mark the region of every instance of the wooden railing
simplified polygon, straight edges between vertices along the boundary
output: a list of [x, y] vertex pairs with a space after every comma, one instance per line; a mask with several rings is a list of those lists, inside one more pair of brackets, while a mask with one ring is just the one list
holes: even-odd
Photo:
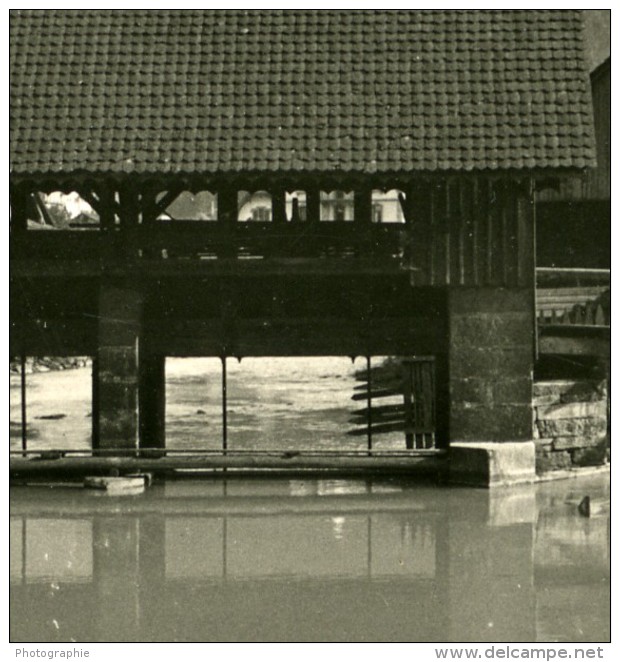
[[393, 358], [371, 368], [369, 361], [366, 369], [355, 374], [358, 384], [352, 397], [354, 401], [364, 402], [365, 406], [352, 413], [351, 422], [356, 426], [348, 432], [353, 436], [367, 436], [369, 450], [372, 450], [372, 440], [374, 436], [392, 433], [404, 433], [406, 449], [432, 449], [436, 447], [436, 394], [435, 357], [409, 357]]
[[537, 268], [537, 279], [536, 306], [538, 325], [553, 325], [610, 326], [610, 271], [603, 269], [581, 269]]
[[80, 231], [70, 230], [40, 231], [32, 230], [11, 237], [11, 257], [19, 259], [78, 260], [133, 258], [165, 259], [182, 258], [215, 259], [219, 258], [338, 257], [376, 257], [401, 260], [407, 260], [408, 226], [395, 223], [373, 224], [362, 227], [351, 222], [291, 223], [254, 222], [226, 224], [208, 221], [158, 221], [122, 230], [102, 231]]

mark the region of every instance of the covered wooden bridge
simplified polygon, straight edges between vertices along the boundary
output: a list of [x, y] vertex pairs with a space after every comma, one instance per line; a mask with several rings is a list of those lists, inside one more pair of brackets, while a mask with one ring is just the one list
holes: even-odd
[[[535, 189], [555, 179], [577, 173], [594, 162], [590, 92], [581, 50], [581, 17], [578, 11], [355, 11], [343, 10], [85, 11], [17, 11], [11, 13], [11, 351], [13, 356], [84, 355], [93, 356], [93, 448], [96, 456], [165, 448], [165, 356], [212, 356], [225, 357], [322, 355], [371, 356], [433, 356], [436, 372], [437, 448], [487, 448], [486, 442], [511, 442], [506, 479], [528, 477], [533, 469], [531, 391], [535, 344]], [[97, 214], [96, 224], [58, 227], [46, 221], [45, 194], [76, 191]], [[162, 212], [183, 191], [215, 193], [216, 221], [162, 220]], [[271, 194], [272, 221], [243, 223], [238, 220], [238, 193], [262, 190]], [[399, 190], [405, 223], [373, 223], [373, 191]], [[354, 221], [320, 217], [321, 192], [354, 192]], [[305, 221], [286, 200], [296, 191], [305, 192]]]

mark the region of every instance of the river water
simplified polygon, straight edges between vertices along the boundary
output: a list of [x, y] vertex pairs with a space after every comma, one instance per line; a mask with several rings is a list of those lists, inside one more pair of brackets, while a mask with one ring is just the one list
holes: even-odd
[[[421, 484], [397, 479], [349, 480], [303, 475], [254, 479], [235, 477], [159, 481], [138, 496], [113, 497], [69, 485], [10, 488], [10, 637], [13, 642], [212, 641], [603, 642], [610, 638], [610, 523], [608, 510], [588, 519], [578, 514], [577, 504], [586, 493], [597, 505], [609, 499], [609, 474], [490, 491]], [[238, 444], [352, 444], [361, 443], [348, 435], [354, 368], [349, 361], [281, 363], [265, 373], [265, 365], [244, 362], [230, 371], [231, 438]], [[34, 433], [31, 443], [40, 447], [88, 447], [90, 431], [89, 370], [29, 375], [29, 412]], [[218, 446], [219, 365], [207, 362], [173, 362], [169, 365], [167, 430], [179, 446], [199, 440]], [[18, 422], [19, 400], [12, 393], [11, 419]], [[60, 414], [65, 418], [36, 418]]]
[[[351, 415], [366, 405], [365, 401], [352, 401], [356, 384], [355, 373], [366, 368], [366, 359], [351, 360], [345, 357], [323, 357], [319, 358], [245, 358], [240, 362], [233, 358], [227, 360], [227, 411], [228, 449], [272, 448], [357, 449], [366, 448], [365, 429]], [[220, 360], [212, 358], [190, 359], [166, 359], [166, 440], [168, 447], [176, 449], [220, 448], [222, 443], [222, 370]], [[67, 448], [91, 448], [91, 371], [89, 367], [71, 370], [27, 375], [27, 415], [28, 449]], [[21, 443], [19, 375], [11, 375], [11, 449], [17, 450]], [[404, 434], [390, 433], [374, 437], [374, 446], [379, 449], [404, 448]], [[397, 402], [399, 398], [382, 398], [381, 405]], [[382, 358], [372, 359], [378, 364]]]
[[304, 478], [183, 480], [154, 484], [143, 495], [128, 497], [101, 496], [77, 487], [14, 487], [11, 491], [10, 636], [14, 642], [179, 641], [355, 641], [600, 642], [610, 640], [610, 534], [608, 515], [588, 518], [578, 515], [576, 503], [585, 493], [596, 499], [609, 497], [608, 475], [490, 491], [448, 488], [399, 482]]

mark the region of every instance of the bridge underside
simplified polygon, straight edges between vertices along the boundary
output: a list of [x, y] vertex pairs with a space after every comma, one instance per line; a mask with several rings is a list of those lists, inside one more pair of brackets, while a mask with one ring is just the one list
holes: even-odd
[[[434, 354], [445, 352], [447, 335], [447, 291], [428, 288], [411, 288], [408, 274], [378, 276], [374, 274], [288, 276], [284, 285], [279, 275], [259, 273], [243, 276], [193, 274], [181, 277], [158, 276], [156, 270], [147, 276], [145, 271], [141, 275], [122, 279], [95, 277], [41, 277], [16, 280], [13, 287], [11, 351], [14, 356], [24, 353], [30, 356], [69, 355], [97, 355], [102, 326], [111, 326], [112, 338], [121, 333], [131, 319], [143, 351], [168, 356], [283, 356], [344, 355], [348, 356]], [[117, 293], [118, 300], [108, 301], [110, 293]], [[115, 327], [114, 319], [120, 315], [120, 321]]]
[[94, 357], [93, 409], [95, 418], [94, 447], [102, 449], [165, 448], [165, 356], [257, 357], [262, 356], [431, 356], [436, 364], [436, 446], [445, 447], [452, 441], [510, 441], [531, 439], [531, 383], [533, 352], [531, 291], [524, 288], [462, 288], [412, 287], [408, 273], [304, 274], [289, 274], [284, 287], [280, 275], [255, 269], [252, 275], [200, 273], [166, 275], [144, 267], [140, 274], [129, 277], [49, 275], [14, 278], [11, 301], [11, 353], [15, 356], [85, 355]]
[[355, 215], [353, 222], [323, 222], [318, 215], [318, 189], [308, 190], [308, 216], [305, 222], [286, 219], [283, 188], [273, 191], [273, 223], [237, 223], [236, 191], [219, 191], [217, 222], [156, 221], [156, 192], [127, 187], [115, 194], [108, 188], [83, 194], [100, 209], [101, 224], [97, 231], [32, 231], [27, 224], [27, 201], [37, 184], [25, 183], [14, 194], [14, 226], [11, 238], [11, 352], [13, 356], [86, 355], [93, 357], [93, 446], [95, 450], [165, 449], [165, 356], [371, 356], [432, 357], [435, 368], [436, 446], [443, 449], [453, 442], [512, 442], [532, 439], [531, 387], [535, 344], [532, 179], [466, 177], [391, 183], [407, 189], [401, 200], [405, 223], [372, 223], [371, 182], [354, 183]]

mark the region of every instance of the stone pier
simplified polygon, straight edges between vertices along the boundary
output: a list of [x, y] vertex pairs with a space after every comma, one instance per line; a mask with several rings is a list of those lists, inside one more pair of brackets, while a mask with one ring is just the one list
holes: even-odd
[[97, 382], [93, 392], [97, 400], [94, 408], [98, 421], [97, 448], [104, 449], [138, 448], [139, 444], [139, 403], [138, 399], [139, 369], [139, 340], [142, 300], [140, 293], [134, 290], [116, 287], [103, 287], [100, 294], [99, 309], [99, 344], [96, 369], [94, 377]]
[[534, 349], [533, 289], [480, 288], [451, 289], [449, 296], [449, 386], [450, 476], [452, 481], [483, 486], [527, 482], [535, 478], [535, 469], [531, 402]]

